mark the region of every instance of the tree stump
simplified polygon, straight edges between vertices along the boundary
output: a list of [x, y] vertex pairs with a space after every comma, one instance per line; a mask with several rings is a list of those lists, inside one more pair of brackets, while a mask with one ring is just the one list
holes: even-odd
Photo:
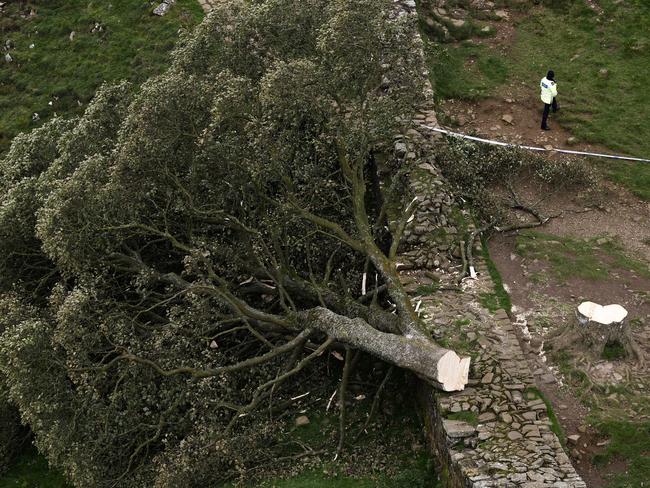
[[596, 358], [601, 358], [605, 347], [609, 344], [620, 344], [624, 349], [628, 357], [635, 358], [640, 361], [642, 360], [642, 353], [634, 341], [627, 321], [628, 311], [620, 305], [614, 304], [604, 306], [591, 302], [582, 302], [576, 310], [577, 323], [567, 329], [552, 341], [553, 348], [557, 350], [566, 349], [573, 349], [577, 347], [585, 349]]

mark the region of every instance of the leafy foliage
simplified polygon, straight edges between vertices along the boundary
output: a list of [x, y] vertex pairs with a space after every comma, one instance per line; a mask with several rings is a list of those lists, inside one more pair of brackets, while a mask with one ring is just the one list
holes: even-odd
[[436, 160], [445, 177], [449, 180], [457, 194], [470, 202], [482, 221], [502, 222], [506, 220], [504, 209], [504, 200], [509, 200], [501, 195], [503, 186], [512, 189], [518, 178], [526, 178], [546, 187], [553, 192], [561, 192], [570, 188], [592, 188], [596, 182], [596, 175], [584, 161], [572, 159], [548, 159], [517, 148], [506, 148], [483, 145], [457, 139], [449, 139], [448, 144], [440, 146]]
[[[396, 317], [383, 309], [386, 299], [369, 307], [358, 304], [360, 276], [373, 263], [383, 280], [394, 279], [395, 270], [375, 243], [375, 230], [383, 227], [378, 195], [365, 187], [373, 176], [373, 154], [382, 151], [392, 157], [391, 139], [421, 100], [423, 61], [412, 47], [414, 26], [406, 19], [390, 19], [391, 1], [270, 0], [265, 2], [222, 2], [192, 34], [186, 34], [174, 52], [171, 69], [135, 89], [127, 82], [102, 87], [82, 116], [73, 120], [53, 119], [38, 130], [18, 137], [0, 167], [0, 289], [2, 296], [0, 363], [9, 396], [33, 431], [38, 449], [78, 487], [204, 486], [240, 477], [262, 457], [271, 459], [284, 428], [270, 412], [278, 405], [290, 408], [294, 389], [323, 367], [311, 362], [334, 340], [314, 331], [307, 311], [325, 303], [343, 317], [371, 321], [383, 316], [394, 330]], [[398, 284], [392, 287], [402, 317], [409, 315]], [[402, 188], [395, 188], [398, 197], [408, 199]]]

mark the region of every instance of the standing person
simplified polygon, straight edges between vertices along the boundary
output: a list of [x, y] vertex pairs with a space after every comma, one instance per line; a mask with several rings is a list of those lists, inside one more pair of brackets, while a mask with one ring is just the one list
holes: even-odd
[[557, 85], [554, 79], [554, 70], [549, 70], [545, 78], [542, 79], [540, 83], [541, 93], [541, 99], [544, 104], [544, 108], [541, 126], [541, 130], [550, 130], [547, 124], [548, 115], [551, 108], [552, 107], [554, 113], [559, 110], [556, 98], [558, 93], [557, 90]]

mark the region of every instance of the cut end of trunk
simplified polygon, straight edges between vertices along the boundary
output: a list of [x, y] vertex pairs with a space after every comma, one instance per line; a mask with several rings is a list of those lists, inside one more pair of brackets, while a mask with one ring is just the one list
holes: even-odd
[[578, 308], [578, 318], [581, 323], [585, 324], [589, 322], [595, 322], [604, 325], [608, 325], [622, 322], [626, 317], [628, 313], [626, 309], [617, 304], [613, 304], [604, 306], [591, 302], [582, 302]]
[[437, 381], [443, 391], [460, 391], [464, 389], [468, 381], [469, 368], [470, 364], [470, 357], [460, 357], [453, 351], [448, 351], [438, 360], [437, 367]]

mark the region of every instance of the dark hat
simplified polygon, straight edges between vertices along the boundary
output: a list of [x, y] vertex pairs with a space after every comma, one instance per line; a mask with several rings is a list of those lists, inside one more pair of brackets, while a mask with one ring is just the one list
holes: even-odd
[[546, 76], [547, 79], [550, 80], [554, 81], [554, 72], [553, 70], [549, 70]]

